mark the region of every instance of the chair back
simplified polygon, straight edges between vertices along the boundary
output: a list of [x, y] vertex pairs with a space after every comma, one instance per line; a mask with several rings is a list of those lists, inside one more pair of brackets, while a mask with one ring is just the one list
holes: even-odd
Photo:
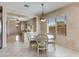
[[30, 39], [37, 36], [36, 35], [39, 33], [33, 32], [27, 32], [27, 33], [28, 40], [32, 40]]
[[48, 45], [47, 41], [48, 43], [48, 36], [45, 34], [38, 34], [36, 37], [37, 44], [40, 44], [46, 46]]

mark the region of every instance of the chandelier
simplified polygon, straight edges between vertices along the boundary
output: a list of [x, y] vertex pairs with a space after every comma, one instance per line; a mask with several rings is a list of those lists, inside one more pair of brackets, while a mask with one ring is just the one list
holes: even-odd
[[41, 4], [42, 8], [42, 14], [40, 20], [41, 22], [45, 22], [46, 20], [44, 17], [44, 4], [43, 3]]

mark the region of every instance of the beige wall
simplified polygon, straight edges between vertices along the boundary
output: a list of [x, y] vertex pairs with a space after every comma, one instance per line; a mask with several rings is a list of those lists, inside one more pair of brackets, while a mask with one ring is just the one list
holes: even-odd
[[39, 33], [41, 32], [40, 28], [41, 24], [40, 26], [40, 21], [38, 17], [36, 17], [36, 32]]
[[66, 6], [60, 9], [53, 12], [52, 12], [46, 16], [48, 19], [53, 17], [56, 16], [66, 16], [67, 22], [67, 36], [57, 36], [57, 38], [56, 42], [59, 44], [72, 49], [79, 51], [79, 3], [74, 3], [68, 6]]
[[41, 33], [47, 33], [47, 22], [41, 22], [40, 20], [40, 29]]
[[8, 20], [6, 26], [7, 26], [6, 29], [8, 35], [15, 34], [17, 33], [16, 25], [16, 21], [14, 20]]
[[3, 19], [3, 48], [6, 47], [6, 13], [7, 15], [6, 7], [5, 6], [1, 6], [3, 7], [3, 17], [2, 15]]
[[7, 35], [6, 40], [8, 44], [8, 42], [12, 43], [10, 42], [15, 42], [16, 40], [16, 36], [17, 30], [16, 25], [16, 21], [14, 20], [9, 19], [9, 21], [7, 18], [6, 25], [6, 33]]

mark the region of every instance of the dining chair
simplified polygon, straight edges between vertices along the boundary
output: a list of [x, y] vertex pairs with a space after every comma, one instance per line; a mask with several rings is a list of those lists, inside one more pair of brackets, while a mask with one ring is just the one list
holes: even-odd
[[43, 51], [47, 51], [48, 47], [48, 36], [45, 34], [39, 34], [36, 36], [37, 48], [38, 55], [40, 50]]
[[35, 41], [36, 34], [32, 32], [29, 32], [28, 35], [29, 44], [31, 48], [36, 48], [37, 46], [36, 39]]

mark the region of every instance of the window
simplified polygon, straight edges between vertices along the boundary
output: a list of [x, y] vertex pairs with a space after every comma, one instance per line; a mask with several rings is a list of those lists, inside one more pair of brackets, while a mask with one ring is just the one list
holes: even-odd
[[48, 32], [54, 34], [56, 33], [56, 25], [55, 18], [50, 18], [48, 21]]
[[48, 20], [48, 25], [51, 26], [55, 26], [56, 25], [55, 18], [51, 19]]
[[57, 34], [62, 35], [66, 35], [66, 17], [64, 16], [60, 16], [56, 17], [57, 30]]
[[[51, 33], [52, 33], [60, 35], [66, 35], [66, 17], [64, 16], [59, 16], [55, 17], [48, 19], [48, 32]], [[58, 33], [56, 33], [56, 32], [57, 32]]]

